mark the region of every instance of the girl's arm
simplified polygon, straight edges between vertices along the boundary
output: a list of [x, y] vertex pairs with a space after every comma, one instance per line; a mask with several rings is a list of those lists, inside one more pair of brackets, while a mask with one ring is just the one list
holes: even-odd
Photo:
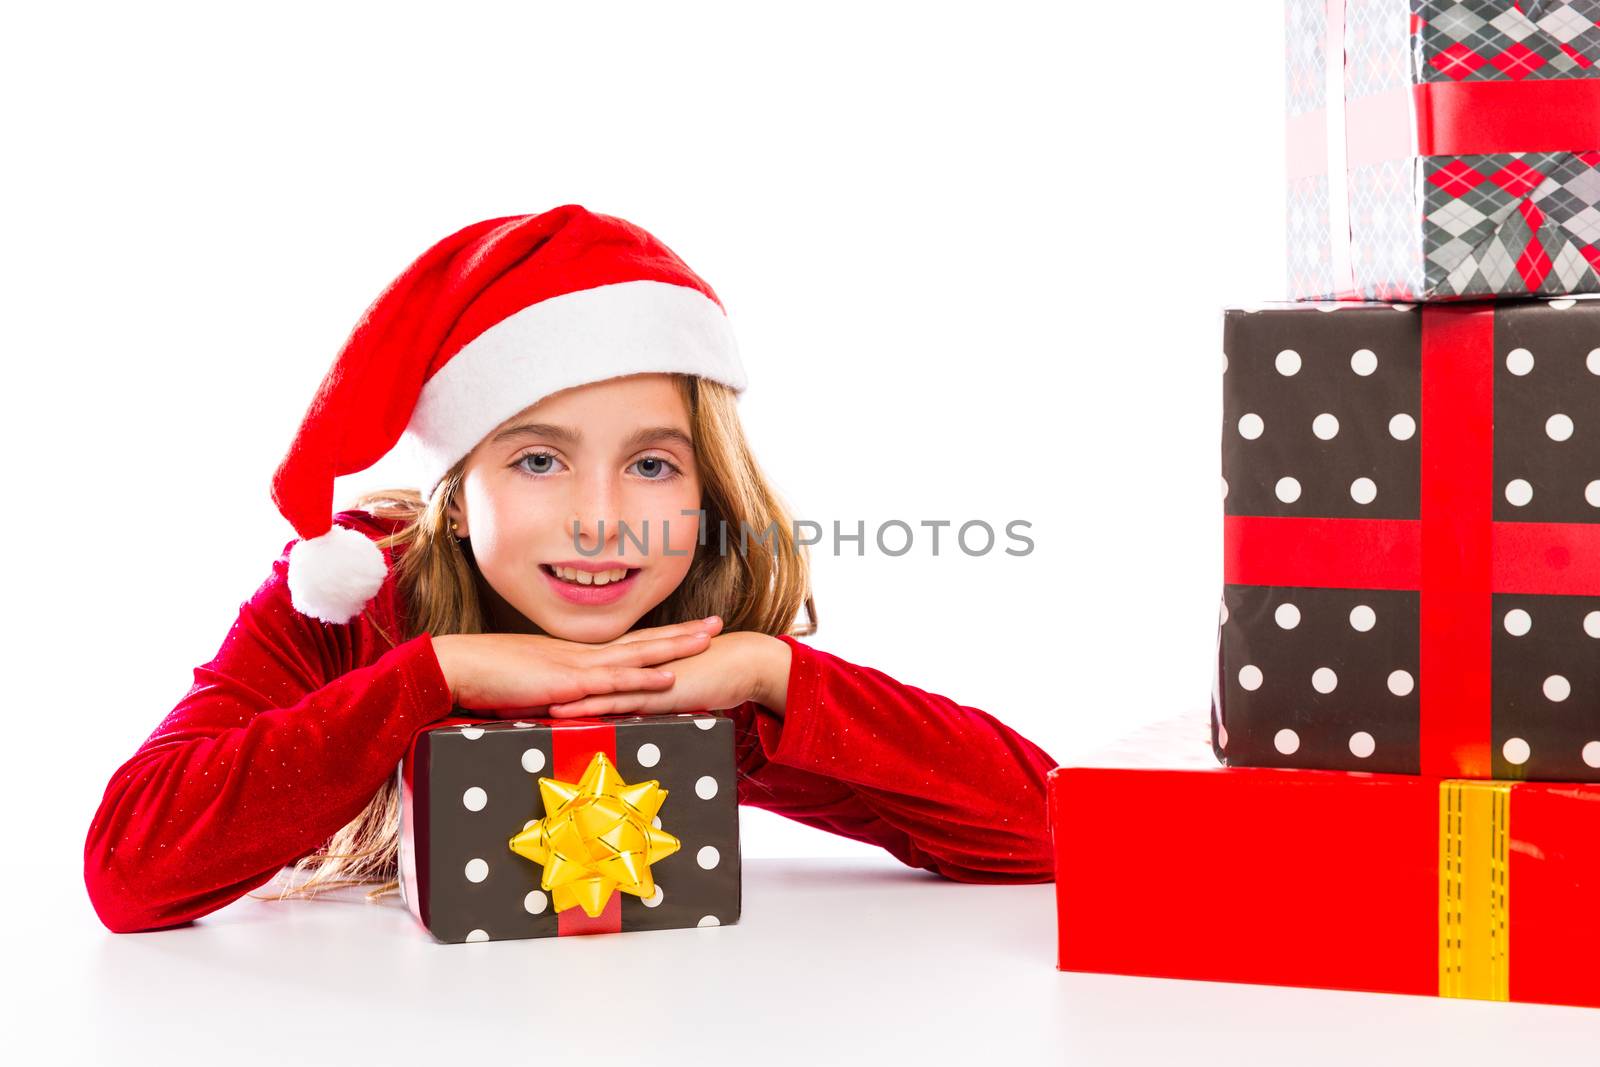
[[[391, 648], [364, 615], [344, 626], [329, 626], [293, 611], [286, 586], [287, 547], [268, 579], [244, 605], [215, 658], [194, 671], [194, 685], [142, 746], [112, 777], [85, 840], [85, 879], [91, 901], [102, 922], [114, 932], [129, 932], [178, 924], [211, 912], [271, 880], [280, 868], [319, 847], [361, 811], [395, 768], [416, 728], [449, 713], [453, 702], [427, 634]], [[370, 610], [393, 605], [391, 587]]]
[[1046, 752], [985, 712], [898, 681], [873, 668], [853, 664], [785, 635], [778, 638], [790, 651], [784, 685], [772, 687], [762, 703], [748, 702], [730, 713], [740, 717], [740, 801], [851, 838], [879, 845], [908, 865], [928, 869], [953, 880], [986, 883], [1051, 881], [1053, 874], [1046, 804], [1046, 775], [1057, 763]]

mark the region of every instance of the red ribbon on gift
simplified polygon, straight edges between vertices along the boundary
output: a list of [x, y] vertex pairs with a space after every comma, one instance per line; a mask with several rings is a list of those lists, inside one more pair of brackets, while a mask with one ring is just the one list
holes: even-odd
[[1304, 587], [1420, 590], [1420, 773], [1440, 777], [1491, 778], [1491, 647], [1494, 593], [1600, 595], [1600, 524], [1495, 522], [1493, 460], [1494, 305], [1423, 305], [1421, 309], [1421, 503], [1419, 520], [1394, 520], [1224, 515], [1224, 581], [1230, 584]]
[[[596, 751], [601, 752], [615, 765], [616, 761], [616, 730], [613, 723], [603, 718], [580, 719], [550, 719], [547, 724], [551, 727], [552, 765], [549, 776], [566, 782], [579, 782]], [[558, 936], [621, 932], [622, 892], [612, 892], [600, 916], [591, 919], [580, 907], [570, 907], [557, 913]]]
[[1466, 155], [1537, 151], [1589, 151], [1600, 147], [1600, 78], [1551, 78], [1516, 81], [1427, 82], [1413, 87], [1419, 155]]

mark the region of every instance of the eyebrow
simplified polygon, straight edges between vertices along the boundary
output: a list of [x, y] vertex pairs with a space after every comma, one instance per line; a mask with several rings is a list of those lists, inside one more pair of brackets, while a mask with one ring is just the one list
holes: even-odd
[[[495, 435], [492, 440], [496, 443], [518, 437], [539, 437], [551, 439], [573, 446], [581, 444], [583, 435], [578, 430], [558, 425], [541, 423], [528, 423], [506, 428]], [[651, 442], [671, 441], [693, 450], [693, 439], [682, 430], [671, 426], [641, 428], [622, 443], [623, 450], [629, 450]]]

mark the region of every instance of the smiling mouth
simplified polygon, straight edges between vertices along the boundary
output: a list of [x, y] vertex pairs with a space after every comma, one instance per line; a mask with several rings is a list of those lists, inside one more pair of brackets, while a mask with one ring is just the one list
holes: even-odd
[[637, 573], [640, 568], [628, 568], [620, 567], [598, 572], [592, 572], [568, 568], [559, 568], [546, 564], [540, 564], [540, 568], [546, 573], [562, 581], [575, 586], [590, 586], [599, 587], [623, 580]]

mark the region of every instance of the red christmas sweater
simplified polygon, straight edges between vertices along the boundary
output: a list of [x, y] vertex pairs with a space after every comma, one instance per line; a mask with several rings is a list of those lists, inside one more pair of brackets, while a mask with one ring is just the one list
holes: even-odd
[[[241, 609], [215, 658], [195, 670], [193, 687], [110, 781], [87, 835], [84, 856], [87, 891], [100, 920], [114, 932], [131, 932], [181, 924], [220, 908], [270, 881], [285, 866], [315, 850], [360, 812], [392, 773], [418, 727], [451, 714], [452, 701], [428, 633], [391, 646], [404, 632], [398, 589], [392, 575], [364, 614], [344, 625], [329, 625], [294, 611], [286, 586], [287, 545], [270, 575]], [[1046, 813], [1046, 773], [1057, 764], [1044, 751], [990, 715], [783, 636], [793, 651], [784, 716], [751, 701], [721, 713], [735, 719], [739, 801], [843, 836], [881, 846], [904, 864], [968, 883], [1048, 882], [1053, 878]], [[349, 510], [335, 519], [376, 539], [393, 531], [396, 522]]]

